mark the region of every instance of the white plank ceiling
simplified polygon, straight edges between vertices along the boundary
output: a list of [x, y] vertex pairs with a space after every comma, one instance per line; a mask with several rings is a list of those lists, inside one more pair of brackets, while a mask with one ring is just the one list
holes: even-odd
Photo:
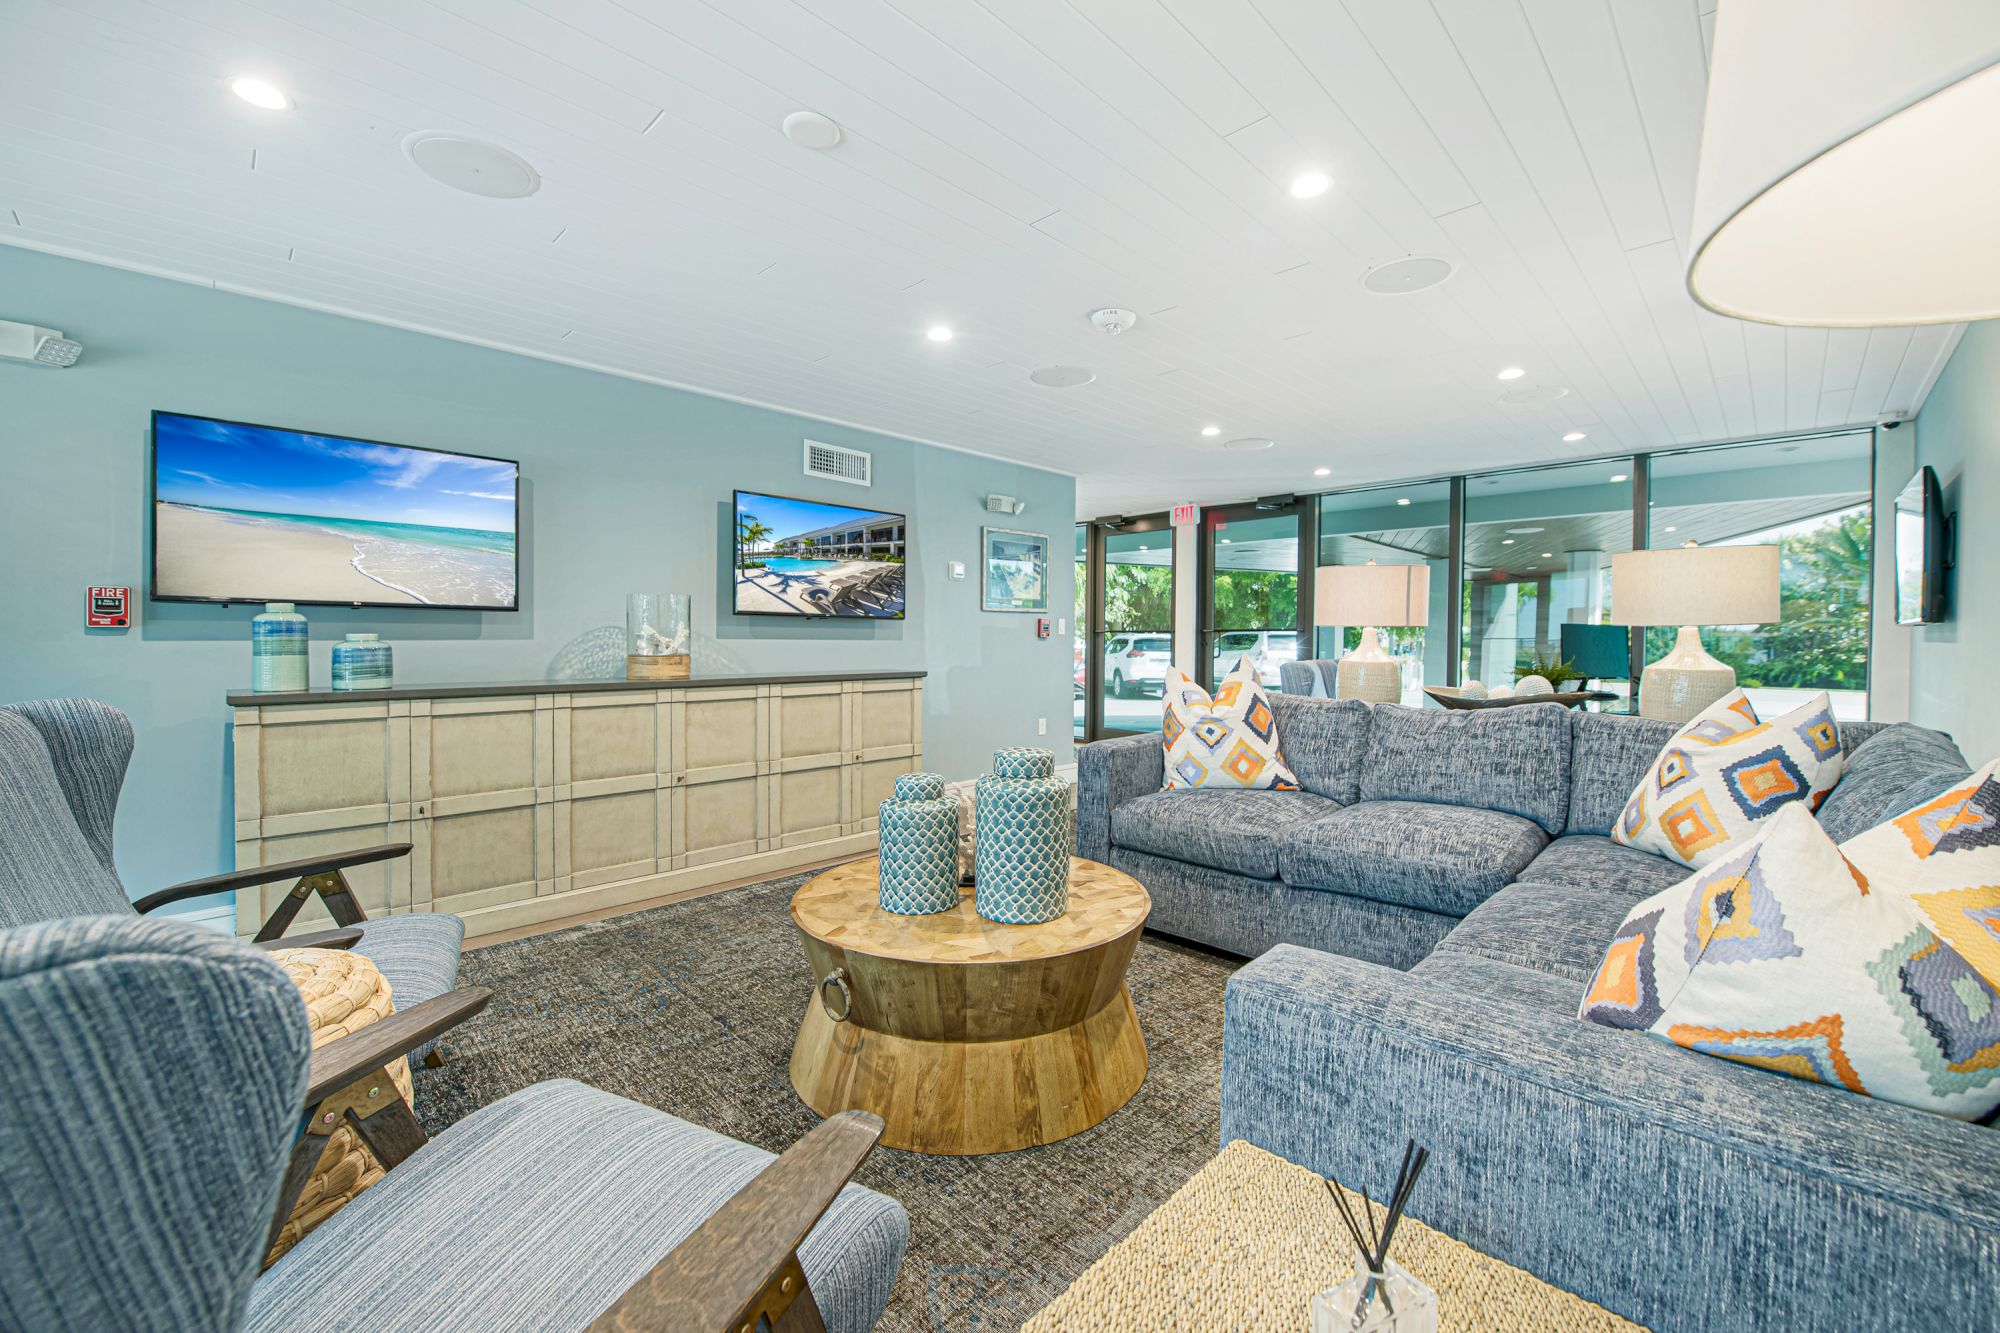
[[[0, 0], [0, 239], [715, 393], [1079, 474], [1079, 511], [1096, 514], [1872, 421], [1918, 408], [1960, 329], [1787, 330], [1720, 319], [1697, 308], [1682, 288], [1714, 0], [148, 0]], [[399, 146], [426, 129], [471, 134], [519, 152], [545, 179], [533, 198], [503, 202], [455, 193], [419, 174]], [[1457, 272], [1428, 292], [1382, 298], [1358, 285], [1368, 268], [1409, 254], [1447, 257]], [[795, 148], [777, 127], [798, 108], [831, 115], [847, 137], [829, 153]], [[226, 81], [248, 73], [279, 84], [297, 105], [264, 113], [232, 97]], [[1052, 391], [1026, 378], [1050, 363], [1092, 367], [1094, 384]], [[1138, 310], [1139, 326], [1112, 339], [1085, 318], [1106, 304]], [[1334, 177], [1329, 193], [1300, 201], [1286, 187], [1306, 167]], [[1565, 387], [1551, 404], [1504, 406], [1504, 388]], [[1263, 453], [1224, 452], [1237, 435], [1276, 438]], [[939, 321], [958, 331], [947, 345], [923, 336]]]

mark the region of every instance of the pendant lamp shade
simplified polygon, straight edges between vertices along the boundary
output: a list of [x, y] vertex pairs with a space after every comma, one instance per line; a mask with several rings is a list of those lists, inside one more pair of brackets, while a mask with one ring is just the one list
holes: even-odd
[[2000, 203], [2000, 0], [1722, 0], [1717, 13], [1693, 217], [1693, 257], [1687, 285], [1700, 304], [1725, 315], [1773, 324], [1860, 327], [1972, 321], [2000, 315]]

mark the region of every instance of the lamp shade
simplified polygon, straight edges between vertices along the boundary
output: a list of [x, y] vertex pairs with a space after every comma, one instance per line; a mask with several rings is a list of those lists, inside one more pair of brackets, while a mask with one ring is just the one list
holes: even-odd
[[1403, 627], [1428, 624], [1428, 565], [1379, 565], [1372, 563], [1366, 565], [1322, 566], [1316, 573], [1314, 611], [1318, 625], [1386, 626]]
[[1775, 324], [1855, 327], [1967, 321], [2000, 316], [2000, 265], [1993, 238], [2000, 233], [2000, 155], [1993, 140], [2000, 121], [2000, 4], [1992, 0], [1723, 0], [1716, 15], [1704, 131], [1698, 162], [1689, 289], [1698, 301], [1721, 314]]
[[1671, 626], [1768, 624], [1780, 619], [1780, 549], [1770, 545], [1687, 547], [1618, 553], [1612, 556], [1612, 620], [1614, 624]]

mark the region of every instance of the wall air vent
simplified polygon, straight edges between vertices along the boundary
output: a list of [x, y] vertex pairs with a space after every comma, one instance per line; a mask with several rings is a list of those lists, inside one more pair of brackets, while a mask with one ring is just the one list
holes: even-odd
[[806, 439], [804, 443], [804, 475], [866, 487], [872, 485], [872, 455], [868, 452]]

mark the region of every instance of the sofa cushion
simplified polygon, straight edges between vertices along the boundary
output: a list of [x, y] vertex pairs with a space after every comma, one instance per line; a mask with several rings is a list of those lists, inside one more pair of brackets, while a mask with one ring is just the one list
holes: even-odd
[[1605, 947], [1632, 907], [1649, 894], [1610, 883], [1583, 885], [1546, 883], [1525, 879], [1505, 887], [1466, 916], [1437, 947], [1437, 951], [1466, 953], [1557, 976], [1581, 985], [1589, 981], [1604, 957]]
[[1649, 895], [1685, 879], [1687, 867], [1647, 852], [1617, 844], [1609, 837], [1567, 833], [1556, 839], [1522, 871], [1521, 879], [1543, 883], [1589, 888], [1601, 886], [1629, 890], [1635, 898]]
[[1499, 811], [1411, 801], [1363, 801], [1286, 830], [1279, 837], [1278, 872], [1288, 886], [1336, 892], [1453, 915], [1464, 915], [1514, 879], [1549, 840], [1533, 821]]
[[1520, 1004], [1549, 1014], [1574, 1015], [1582, 985], [1563, 976], [1475, 954], [1439, 949], [1409, 971], [1414, 974], [1449, 986], [1463, 993], [1467, 1006], [1478, 1007], [1481, 997], [1491, 997], [1501, 1010]]
[[1211, 694], [1178, 667], [1169, 667], [1163, 687], [1164, 707], [1162, 729], [1165, 748], [1165, 787], [1171, 789], [1298, 790], [1299, 785], [1282, 755], [1275, 714], [1250, 657], [1245, 656]]
[[1612, 834], [1614, 841], [1676, 859], [1693, 869], [1712, 864], [1741, 847], [1788, 804], [1800, 803], [1815, 811], [1842, 775], [1843, 755], [1828, 695], [1822, 690], [1794, 709], [1774, 717], [1760, 717], [1743, 689], [1733, 690], [1678, 729], [1633, 793]]
[[1279, 694], [1271, 700], [1277, 718], [1279, 739], [1286, 758], [1303, 789], [1349, 806], [1359, 799], [1360, 776], [1366, 761], [1373, 706], [1358, 700], [1336, 700]]
[[1263, 879], [1275, 879], [1278, 874], [1278, 835], [1296, 825], [1333, 812], [1340, 807], [1328, 798], [1301, 791], [1198, 790], [1154, 792], [1125, 802], [1111, 812], [1112, 845]]
[[1852, 750], [1840, 780], [1817, 812], [1822, 826], [1837, 843], [1853, 838], [1942, 793], [1969, 776], [1970, 769], [1959, 749], [1946, 734], [1908, 724], [1891, 725]]
[[[1577, 713], [1572, 715], [1571, 794], [1564, 832], [1598, 835], [1610, 835], [1630, 796], [1676, 730], [1674, 723], [1623, 714]], [[1839, 728], [1843, 751], [1851, 753], [1884, 728], [1882, 723], [1842, 722]]]
[[1552, 835], [1562, 831], [1569, 799], [1570, 720], [1567, 711], [1551, 703], [1490, 710], [1451, 711], [1376, 704], [1371, 718], [1368, 749], [1358, 797], [1363, 801], [1417, 801], [1503, 812], [1532, 820]]

